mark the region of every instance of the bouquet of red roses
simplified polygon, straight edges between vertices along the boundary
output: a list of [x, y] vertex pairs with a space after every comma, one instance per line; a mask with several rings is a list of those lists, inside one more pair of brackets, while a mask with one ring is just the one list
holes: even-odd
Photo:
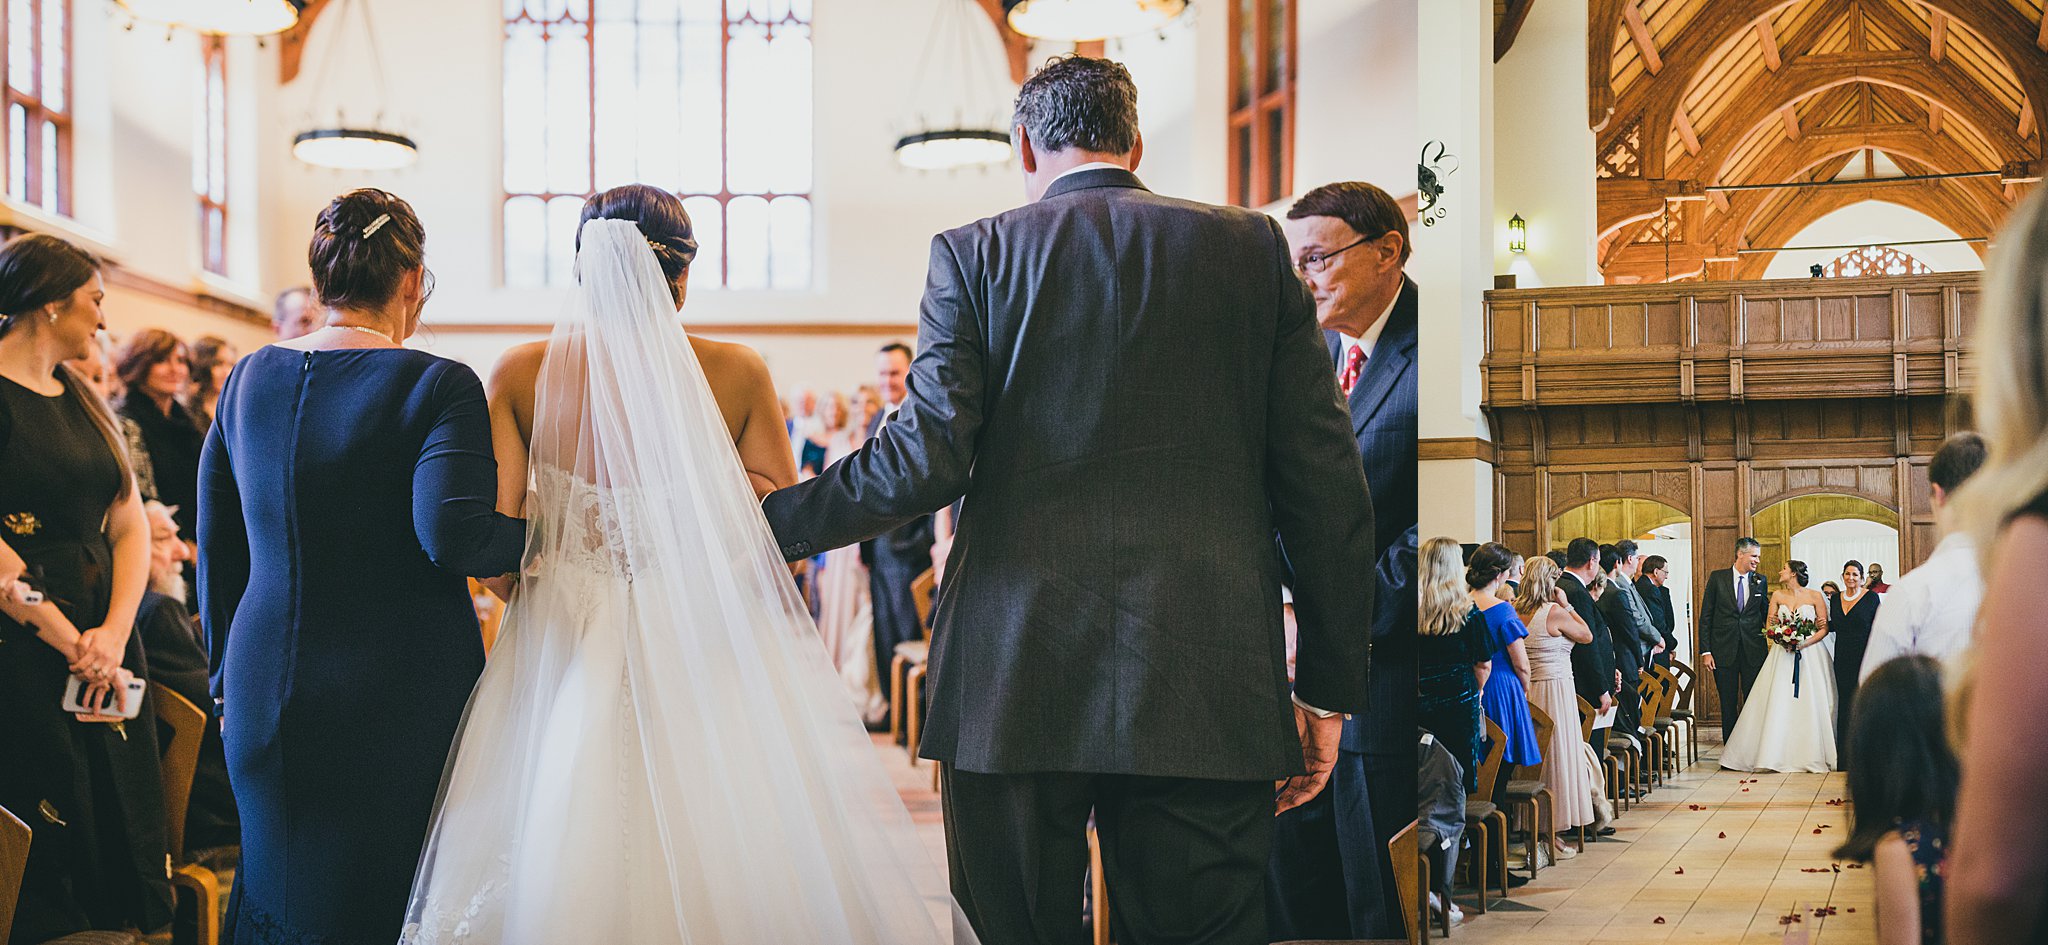
[[1781, 604], [1775, 617], [1764, 629], [1764, 634], [1768, 642], [1785, 648], [1796, 653], [1804, 643], [1819, 632], [1818, 624], [1814, 619], [1804, 616]]

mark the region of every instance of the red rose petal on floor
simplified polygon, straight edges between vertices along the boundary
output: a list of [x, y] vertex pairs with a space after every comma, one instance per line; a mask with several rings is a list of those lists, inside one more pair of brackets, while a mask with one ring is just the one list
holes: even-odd
[[1719, 832], [1717, 839], [1726, 839], [1728, 835], [1724, 832]]
[[1822, 829], [1816, 828], [1811, 832], [1814, 834], [1819, 834], [1823, 833]]
[[1665, 917], [1657, 916], [1654, 920], [1654, 924], [1666, 924], [1667, 921]]
[[1849, 913], [1853, 913], [1857, 911], [1855, 907], [1849, 907], [1845, 910]]
[[1674, 870], [1674, 875], [1683, 875], [1685, 871], [1682, 866]]

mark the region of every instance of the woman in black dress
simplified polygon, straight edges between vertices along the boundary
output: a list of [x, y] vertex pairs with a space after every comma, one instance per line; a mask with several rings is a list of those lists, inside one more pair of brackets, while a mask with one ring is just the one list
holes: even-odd
[[1835, 641], [1833, 664], [1836, 677], [1836, 742], [1838, 749], [1837, 769], [1847, 770], [1850, 760], [1847, 754], [1849, 726], [1853, 705], [1861, 675], [1861, 667], [1880, 602], [1879, 595], [1864, 584], [1864, 573], [1861, 563], [1852, 559], [1843, 566], [1843, 592], [1830, 599], [1827, 629]]
[[525, 522], [494, 513], [499, 485], [483, 385], [470, 367], [401, 345], [416, 329], [430, 283], [423, 264], [424, 230], [407, 203], [383, 191], [361, 190], [337, 198], [320, 214], [308, 257], [328, 327], [243, 357], [223, 391], [202, 464], [200, 595], [212, 661], [212, 696], [223, 708], [224, 747], [242, 826], [242, 852], [227, 940], [234, 944], [390, 945], [397, 941], [450, 745], [484, 662], [482, 638], [464, 576], [495, 577], [519, 568]]
[[138, 426], [152, 462], [158, 499], [174, 510], [174, 517], [185, 537], [196, 533], [198, 464], [205, 430], [180, 401], [189, 385], [189, 348], [167, 330], [142, 329], [129, 338], [116, 357], [116, 371], [126, 390], [117, 411]]
[[1461, 546], [1454, 538], [1440, 537], [1425, 541], [1419, 555], [1418, 724], [1440, 741], [1462, 768], [1468, 794], [1476, 789], [1476, 770], [1481, 734], [1481, 692], [1491, 664], [1490, 643], [1484, 618], [1467, 596]]
[[[139, 724], [84, 720], [60, 709], [68, 680], [74, 673], [98, 686], [117, 684], [123, 673], [144, 676], [142, 645], [132, 628], [149, 569], [149, 529], [112, 415], [64, 361], [89, 353], [101, 324], [102, 284], [93, 257], [54, 236], [26, 235], [0, 245], [0, 600], [0, 786], [0, 805], [31, 826], [34, 835], [10, 942], [41, 942], [84, 930], [155, 929], [171, 918], [163, 806], [152, 705], [146, 697]], [[46, 599], [36, 607], [7, 592], [23, 570]]]

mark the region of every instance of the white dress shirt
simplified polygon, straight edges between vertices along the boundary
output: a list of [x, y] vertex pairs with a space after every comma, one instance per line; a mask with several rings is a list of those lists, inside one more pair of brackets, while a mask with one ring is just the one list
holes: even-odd
[[1924, 564], [1899, 577], [1882, 596], [1860, 672], [1861, 679], [1867, 679], [1878, 665], [1899, 656], [1914, 653], [1929, 655], [1947, 665], [1969, 648], [1983, 591], [1983, 578], [1972, 540], [1959, 531], [1944, 537]]
[[1341, 344], [1337, 362], [1340, 372], [1343, 365], [1348, 363], [1352, 349], [1362, 347], [1368, 362], [1375, 352], [1377, 342], [1390, 318], [1393, 309], [1399, 300], [1398, 292], [1382, 312], [1379, 317], [1363, 335], [1355, 338], [1341, 331], [1337, 332]]
[[1082, 164], [1064, 171], [1055, 177], [1053, 182], [1070, 175], [1084, 171], [1096, 169], [1111, 168], [1125, 170], [1129, 169], [1121, 165], [1109, 162], [1097, 161]]

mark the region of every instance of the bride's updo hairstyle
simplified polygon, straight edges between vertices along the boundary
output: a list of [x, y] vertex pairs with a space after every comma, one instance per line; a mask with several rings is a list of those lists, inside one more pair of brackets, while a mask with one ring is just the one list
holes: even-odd
[[1479, 590], [1495, 583], [1507, 572], [1512, 563], [1513, 552], [1499, 543], [1488, 542], [1476, 549], [1467, 565], [1465, 581], [1469, 588]]
[[362, 188], [336, 197], [318, 216], [307, 256], [316, 300], [329, 310], [378, 311], [391, 301], [407, 273], [424, 267], [424, 229], [413, 209], [405, 200], [380, 189]]
[[1807, 563], [1796, 560], [1789, 560], [1786, 565], [1793, 571], [1799, 587], [1806, 587], [1809, 583], [1809, 573]]
[[672, 298], [679, 306], [682, 300], [681, 283], [698, 250], [691, 221], [680, 199], [673, 194], [659, 188], [642, 184], [629, 184], [605, 191], [592, 196], [581, 209], [576, 246], [580, 250], [581, 225], [593, 219], [619, 219], [633, 222], [647, 240], [669, 283]]

